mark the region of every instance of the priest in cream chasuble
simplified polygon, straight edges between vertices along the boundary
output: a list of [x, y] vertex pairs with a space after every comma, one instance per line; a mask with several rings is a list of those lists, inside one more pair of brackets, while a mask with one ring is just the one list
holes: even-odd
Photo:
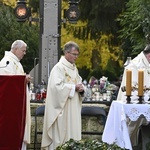
[[82, 80], [75, 65], [75, 60], [76, 60], [79, 53], [79, 49], [76, 43], [72, 42], [68, 42], [65, 46], [64, 51], [65, 56], [62, 56], [58, 63], [55, 65], [51, 71], [48, 83], [47, 92], [47, 98], [46, 98], [44, 122], [42, 141], [42, 149], [45, 150], [55, 150], [57, 146], [61, 145], [67, 141], [71, 138], [75, 140], [81, 140], [81, 114], [82, 102], [82, 98], [80, 93], [84, 91], [84, 88], [82, 84]]

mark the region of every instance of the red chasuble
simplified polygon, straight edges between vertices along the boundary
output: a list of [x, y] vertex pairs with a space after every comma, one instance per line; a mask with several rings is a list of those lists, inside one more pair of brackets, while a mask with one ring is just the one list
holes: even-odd
[[26, 78], [23, 74], [22, 76], [18, 75], [13, 75], [6, 76], [0, 75], [0, 150], [19, 150], [21, 149], [24, 135], [25, 124], [26, 110]]

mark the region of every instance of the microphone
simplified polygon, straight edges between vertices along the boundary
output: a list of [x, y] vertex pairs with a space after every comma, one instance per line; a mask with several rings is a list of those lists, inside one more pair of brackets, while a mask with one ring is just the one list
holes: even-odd
[[7, 61], [6, 60], [6, 65], [4, 66], [0, 66], [0, 68], [4, 68], [8, 66], [7, 65], [11, 62]]
[[6, 61], [6, 67], [9, 63], [9, 61]]

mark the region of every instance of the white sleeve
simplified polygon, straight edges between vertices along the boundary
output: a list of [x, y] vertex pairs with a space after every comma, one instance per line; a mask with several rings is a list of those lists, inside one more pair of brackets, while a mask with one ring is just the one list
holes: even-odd
[[72, 98], [74, 96], [75, 90], [75, 85], [73, 84], [66, 84], [66, 86], [70, 87], [68, 88], [72, 87], [71, 88], [69, 95], [69, 98]]

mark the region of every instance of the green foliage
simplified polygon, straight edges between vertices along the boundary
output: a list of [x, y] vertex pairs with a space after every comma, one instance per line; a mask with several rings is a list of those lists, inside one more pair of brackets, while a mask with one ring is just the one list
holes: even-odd
[[25, 55], [22, 61], [22, 62], [25, 72], [27, 73], [33, 68], [34, 64], [34, 58], [37, 57], [38, 57], [38, 52], [39, 52], [38, 48], [39, 34], [39, 29], [38, 25], [34, 25], [30, 26], [29, 25], [26, 21], [25, 23], [17, 22], [16, 16], [15, 18], [14, 13], [14, 9], [9, 6], [5, 5], [1, 5], [0, 8], [0, 25], [1, 23], [0, 32], [1, 33], [0, 40], [0, 46], [1, 44], [0, 51], [0, 59], [4, 56], [4, 52], [10, 50], [11, 45], [15, 40], [19, 39], [23, 40], [27, 43], [28, 47], [26, 57]]
[[57, 147], [56, 150], [125, 150], [119, 147], [115, 144], [110, 144], [110, 145], [106, 143], [97, 141], [98, 140], [82, 140], [78, 141], [71, 139], [70, 140], [66, 142], [62, 145]]
[[[62, 37], [62, 45], [66, 42], [71, 39], [75, 40], [79, 45], [81, 50], [80, 51], [80, 56], [77, 61], [77, 64], [78, 68], [86, 68], [91, 71], [90, 72], [89, 76], [94, 74], [96, 76], [100, 77], [105, 74], [105, 72], [110, 74], [108, 74], [112, 80], [120, 76], [121, 72], [118, 70], [121, 70], [123, 63], [122, 50], [120, 47], [120, 43], [117, 37], [117, 32], [119, 28], [118, 23], [117, 25], [116, 19], [119, 14], [122, 10], [124, 6], [125, 5], [124, 0], [120, 1], [110, 0], [103, 1], [95, 0], [87, 0], [85, 1], [80, 1], [79, 6], [81, 13], [80, 20], [75, 24], [71, 24], [67, 22], [65, 28], [62, 29], [63, 36]], [[63, 8], [66, 6], [63, 2]], [[111, 59], [111, 63], [110, 65], [108, 64]], [[109, 72], [110, 68], [115, 68], [110, 70]], [[112, 67], [107, 67], [110, 66]], [[117, 67], [117, 72], [116, 70]]]
[[[103, 1], [95, 0], [88, 0], [84, 1], [80, 1], [79, 6], [81, 13], [80, 20], [75, 24], [66, 23], [66, 29], [62, 25], [61, 40], [61, 45], [64, 45], [67, 41], [72, 40], [78, 43], [80, 47], [80, 56], [77, 61], [77, 66], [83, 74], [83, 77], [88, 75], [91, 71], [91, 73], [100, 68], [97, 72], [101, 72], [95, 76], [99, 76], [109, 72], [110, 77], [115, 76], [114, 78], [118, 77], [118, 72], [116, 74], [116, 69], [109, 71], [111, 67], [112, 68], [118, 68], [118, 71], [122, 67], [122, 51], [120, 48], [120, 43], [117, 37], [117, 31], [119, 27], [115, 19], [122, 10], [123, 9], [125, 0], [107, 0]], [[7, 10], [1, 18], [4, 18], [4, 25], [7, 28], [1, 27], [2, 37], [0, 37], [0, 44], [3, 45], [0, 49], [0, 58], [3, 56], [4, 50], [9, 50], [12, 42], [17, 39], [23, 39], [28, 45], [28, 52], [22, 61], [24, 67], [26, 72], [30, 71], [33, 66], [34, 57], [38, 57], [39, 26], [37, 24], [33, 24], [31, 27], [26, 23], [18, 23], [13, 15], [13, 10]], [[39, 0], [27, 0], [28, 4], [32, 7], [32, 12], [38, 13], [39, 9]], [[62, 0], [62, 14], [64, 9], [68, 8], [68, 0]], [[97, 51], [98, 55], [94, 59], [93, 51]], [[3, 33], [7, 31], [7, 42]], [[5, 24], [6, 20], [10, 20], [10, 22]], [[8, 17], [6, 17], [6, 14], [11, 15]], [[87, 73], [85, 76], [85, 72]]]
[[90, 77], [93, 76], [97, 79], [101, 79], [99, 78], [102, 77], [103, 73], [102, 75], [102, 69], [99, 67], [98, 67], [94, 69], [89, 73], [87, 80], [89, 81]]
[[92, 35], [94, 39], [95, 38], [97, 34], [97, 37], [98, 37], [100, 33], [105, 33], [107, 34], [111, 33], [115, 34], [118, 29], [118, 26], [115, 20], [117, 15], [121, 12], [124, 5], [125, 0], [107, 0], [103, 1], [97, 0], [87, 0], [85, 1], [80, 1], [80, 5], [81, 15], [80, 19], [83, 21], [87, 21], [87, 28], [88, 32], [91, 32], [91, 37]]
[[145, 36], [150, 33], [150, 15], [149, 11], [150, 9], [150, 5], [149, 0], [129, 0], [126, 5], [126, 10], [122, 13], [118, 19], [122, 28], [120, 31], [120, 37], [123, 42], [123, 49], [128, 52], [126, 52], [128, 56], [134, 56], [138, 54], [144, 48], [147, 41], [146, 42]]
[[[87, 40], [75, 38], [74, 37], [71, 30], [68, 33], [68, 30], [64, 28], [63, 29], [62, 31], [64, 35], [62, 37], [62, 45], [64, 45], [68, 40], [72, 39], [79, 44], [80, 48], [80, 55], [78, 59], [77, 60], [77, 66], [80, 70], [81, 75], [83, 75], [82, 78], [87, 79], [92, 75], [98, 78], [102, 77], [101, 76], [107, 74], [105, 75], [109, 76], [109, 80], [115, 80], [121, 73], [122, 72], [118, 70], [121, 70], [123, 64], [122, 57], [122, 50], [118, 47], [120, 46], [114, 46], [110, 44], [112, 41], [113, 36], [111, 35], [101, 35], [101, 37], [99, 39], [95, 40]], [[88, 69], [89, 73], [86, 74], [86, 78], [84, 72], [86, 71], [86, 73]], [[80, 24], [81, 25], [82, 25], [81, 21]], [[82, 70], [83, 67], [83, 72]], [[111, 72], [110, 70], [111, 67]]]
[[39, 0], [28, 0], [28, 3], [31, 8], [32, 6], [32, 13], [36, 13], [39, 12]]

